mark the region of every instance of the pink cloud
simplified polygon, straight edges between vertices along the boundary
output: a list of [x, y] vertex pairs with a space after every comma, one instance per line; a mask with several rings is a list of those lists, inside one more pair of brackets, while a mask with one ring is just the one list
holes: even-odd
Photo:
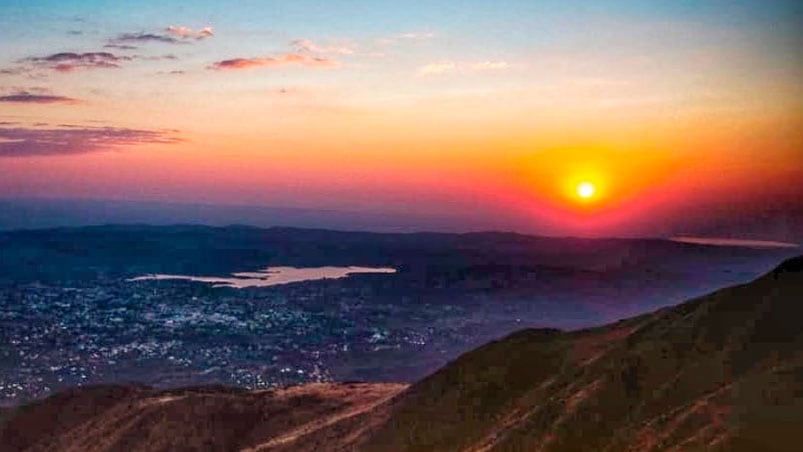
[[165, 31], [169, 34], [176, 37], [184, 39], [193, 39], [200, 40], [208, 38], [214, 35], [212, 27], [204, 27], [198, 30], [194, 30], [184, 26], [174, 26], [172, 25], [167, 27]]
[[331, 68], [340, 66], [338, 61], [329, 58], [312, 56], [306, 54], [296, 53], [289, 53], [273, 57], [237, 58], [219, 61], [210, 65], [208, 69], [221, 70], [232, 70], [245, 69], [257, 67], [275, 67], [291, 65], [297, 65], [316, 68]]
[[104, 151], [114, 149], [123, 146], [131, 146], [143, 144], [172, 144], [182, 142], [181, 138], [177, 136], [178, 131], [166, 129], [153, 130], [116, 127], [97, 127], [78, 125], [63, 124], [56, 127], [0, 127], [0, 158], [9, 157], [47, 156], [54, 155], [70, 155]]

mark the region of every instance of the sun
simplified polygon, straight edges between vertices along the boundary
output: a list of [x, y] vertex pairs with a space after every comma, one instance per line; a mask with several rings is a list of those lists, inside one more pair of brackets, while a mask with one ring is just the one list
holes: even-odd
[[595, 186], [590, 182], [586, 181], [578, 184], [576, 188], [576, 192], [579, 197], [584, 199], [588, 199], [592, 198], [595, 194], [596, 190]]

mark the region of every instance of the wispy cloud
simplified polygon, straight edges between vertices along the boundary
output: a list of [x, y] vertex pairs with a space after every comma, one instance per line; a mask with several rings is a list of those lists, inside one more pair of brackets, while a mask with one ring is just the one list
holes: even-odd
[[52, 156], [57, 155], [70, 155], [88, 153], [114, 149], [118, 147], [145, 144], [172, 144], [182, 141], [175, 130], [149, 130], [114, 127], [91, 127], [79, 125], [61, 125], [54, 128], [24, 127], [0, 127], [0, 157]]
[[19, 61], [22, 63], [27, 63], [31, 65], [35, 68], [51, 69], [60, 72], [69, 72], [78, 68], [95, 69], [119, 68], [121, 62], [130, 61], [133, 57], [123, 56], [119, 56], [109, 52], [88, 52], [82, 53], [66, 52], [62, 52], [40, 57], [29, 57]]
[[432, 32], [409, 32], [407, 33], [403, 33], [396, 35], [396, 39], [419, 40], [424, 40], [433, 38], [436, 35]]
[[178, 44], [185, 42], [165, 34], [161, 34], [141, 32], [137, 32], [135, 33], [127, 33], [121, 34], [109, 41], [109, 45], [131, 44], [155, 42], [159, 43]]
[[109, 69], [120, 68], [123, 63], [135, 61], [174, 61], [179, 58], [172, 54], [150, 56], [142, 55], [120, 55], [109, 52], [85, 52], [81, 53], [71, 52], [62, 52], [44, 56], [38, 56], [28, 57], [17, 61], [17, 66], [0, 69], [0, 74], [15, 75], [27, 75], [33, 78], [39, 78], [47, 71], [53, 71], [65, 73], [71, 72], [77, 69]]
[[206, 27], [196, 30], [183, 26], [174, 26], [172, 25], [160, 31], [156, 32], [143, 32], [123, 33], [109, 40], [105, 46], [107, 48], [114, 48], [124, 50], [129, 50], [136, 49], [138, 45], [150, 43], [177, 44], [188, 44], [194, 41], [198, 41], [206, 39], [214, 35], [212, 27]]
[[198, 30], [194, 30], [184, 26], [174, 26], [172, 25], [167, 27], [165, 31], [172, 36], [183, 39], [189, 39], [202, 40], [213, 36], [214, 34], [212, 27], [204, 27]]
[[426, 31], [415, 31], [411, 32], [406, 32], [380, 38], [377, 42], [384, 45], [394, 44], [409, 41], [424, 41], [429, 40], [435, 37], [435, 33]]
[[457, 68], [457, 63], [449, 61], [444, 62], [431, 63], [420, 67], [417, 72], [418, 76], [437, 75], [444, 74], [450, 72], [454, 72]]
[[134, 60], [149, 61], [175, 61], [179, 59], [176, 55], [172, 54], [165, 54], [163, 55], [146, 56], [142, 55], [135, 55], [131, 58]]
[[508, 69], [511, 65], [507, 62], [503, 61], [458, 62], [452, 61], [443, 61], [423, 65], [418, 70], [416, 75], [423, 76], [429, 76], [442, 75], [456, 73], [463, 73], [489, 71], [496, 71]]
[[121, 50], [135, 50], [139, 48], [139, 47], [133, 45], [127, 44], [123, 44], [111, 43], [111, 42], [104, 45], [104, 48], [114, 49]]
[[317, 68], [331, 68], [340, 66], [339, 62], [330, 58], [299, 53], [288, 53], [282, 55], [267, 57], [245, 58], [237, 58], [224, 60], [212, 63], [208, 68], [215, 70], [231, 70], [246, 69], [260, 67], [276, 67], [294, 65]]
[[702, 245], [719, 246], [747, 247], [752, 248], [798, 248], [799, 245], [795, 243], [766, 240], [740, 239], [711, 237], [701, 237], [682, 236], [669, 239], [676, 242]]
[[42, 104], [65, 103], [77, 103], [79, 100], [70, 97], [48, 94], [42, 94], [25, 91], [19, 91], [14, 93], [0, 96], [0, 102], [20, 103], [31, 104]]
[[508, 62], [502, 61], [483, 61], [481, 62], [474, 63], [469, 66], [470, 69], [475, 71], [496, 70], [502, 70], [507, 69], [511, 66]]
[[340, 66], [340, 62], [324, 54], [333, 54], [348, 55], [355, 52], [352, 48], [344, 46], [323, 46], [307, 39], [298, 39], [291, 42], [292, 51], [273, 56], [229, 59], [218, 61], [209, 65], [207, 69], [218, 70], [234, 70], [261, 67], [277, 67], [294, 65], [315, 68], [334, 68]]
[[328, 54], [351, 55], [355, 53], [354, 49], [348, 46], [342, 45], [338, 45], [328, 46], [320, 45], [308, 39], [296, 39], [291, 43], [297, 53]]

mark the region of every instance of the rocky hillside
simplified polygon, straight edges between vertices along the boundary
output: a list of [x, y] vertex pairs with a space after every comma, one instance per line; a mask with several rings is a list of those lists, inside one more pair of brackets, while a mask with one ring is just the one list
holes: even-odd
[[0, 451], [82, 451], [237, 450], [256, 448], [261, 445], [266, 449], [286, 447], [298, 438], [334, 424], [340, 423], [368, 411], [404, 389], [404, 384], [341, 384], [315, 384], [268, 391], [249, 391], [219, 387], [190, 388], [167, 391], [155, 391], [141, 386], [100, 386], [77, 389], [61, 393], [20, 409], [0, 430]]
[[656, 313], [596, 329], [566, 333], [555, 330], [526, 330], [472, 351], [404, 392], [395, 402], [389, 420], [365, 437], [364, 450], [587, 450], [591, 451], [720, 449], [727, 450], [798, 450], [803, 440], [803, 333], [799, 320], [803, 310], [803, 258], [795, 258], [750, 284], [729, 288]]

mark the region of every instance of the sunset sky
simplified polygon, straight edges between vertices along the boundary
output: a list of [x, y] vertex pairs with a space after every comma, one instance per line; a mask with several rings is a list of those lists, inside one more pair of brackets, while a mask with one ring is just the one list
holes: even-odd
[[[472, 217], [471, 228], [497, 227], [560, 235], [676, 235], [710, 231], [720, 236], [799, 241], [803, 212], [803, 4], [796, 1], [464, 1], [458, 2], [298, 1], [178, 2], [24, 1], [4, 0], [0, 5], [0, 197], [102, 199], [313, 208], [399, 215]], [[593, 196], [580, 198], [576, 187], [583, 182], [594, 184]]]

